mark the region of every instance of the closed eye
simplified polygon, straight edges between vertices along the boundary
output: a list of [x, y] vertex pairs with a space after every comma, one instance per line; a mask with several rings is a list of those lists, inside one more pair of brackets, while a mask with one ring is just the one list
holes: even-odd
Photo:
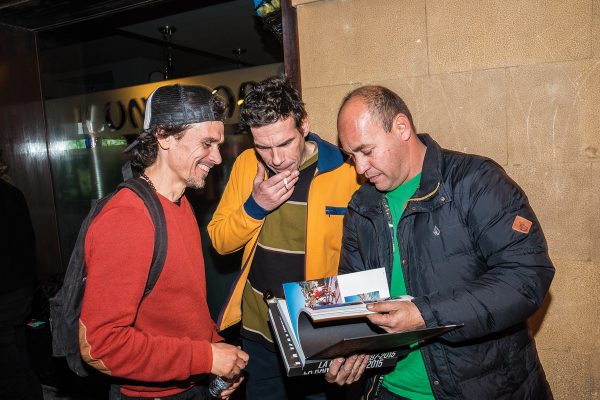
[[222, 143], [216, 140], [208, 140], [203, 142], [202, 141], [202, 145], [205, 149], [209, 149], [214, 145], [218, 148], [216, 149], [220, 149]]
[[288, 145], [293, 142], [294, 138], [290, 139], [286, 141], [285, 141], [277, 146], [278, 147], [284, 147]]
[[265, 150], [268, 150], [274, 148], [282, 148], [287, 146], [291, 144], [294, 140], [294, 138], [292, 138], [274, 146], [265, 146], [258, 144], [255, 143], [254, 148], [261, 151]]

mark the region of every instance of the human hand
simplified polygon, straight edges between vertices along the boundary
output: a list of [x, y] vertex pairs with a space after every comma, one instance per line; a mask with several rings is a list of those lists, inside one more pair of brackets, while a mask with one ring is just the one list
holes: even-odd
[[425, 327], [425, 323], [420, 312], [414, 303], [410, 301], [385, 301], [372, 303], [367, 305], [367, 309], [376, 313], [367, 315], [370, 322], [380, 327], [389, 333], [419, 329]]
[[365, 354], [358, 355], [353, 355], [346, 359], [342, 358], [337, 358], [332, 361], [328, 371], [325, 376], [326, 381], [329, 383], [335, 383], [341, 386], [347, 384], [351, 384], [359, 380], [367, 366], [369, 355]]
[[252, 196], [257, 204], [264, 209], [270, 211], [274, 210], [290, 198], [294, 190], [294, 187], [298, 180], [299, 173], [297, 170], [293, 171], [283, 171], [264, 180], [265, 168], [264, 163], [258, 162], [257, 173], [254, 179], [253, 184]]
[[229, 398], [233, 393], [240, 385], [244, 379], [244, 376], [241, 374], [235, 378], [231, 386], [220, 393], [219, 398], [225, 400]]
[[248, 362], [249, 358], [248, 354], [241, 350], [240, 347], [233, 346], [225, 343], [211, 343], [213, 360], [211, 373], [215, 375], [227, 378], [232, 378], [237, 375], [240, 375], [242, 370], [244, 369]]

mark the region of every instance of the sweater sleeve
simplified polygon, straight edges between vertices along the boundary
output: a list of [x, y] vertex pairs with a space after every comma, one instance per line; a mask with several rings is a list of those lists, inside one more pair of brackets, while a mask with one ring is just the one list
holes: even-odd
[[87, 234], [85, 246], [87, 279], [80, 320], [80, 348], [83, 359], [90, 365], [106, 374], [128, 379], [151, 382], [163, 382], [188, 379], [192, 375], [210, 372], [212, 365], [212, 348], [209, 340], [192, 340], [187, 337], [170, 337], [153, 335], [133, 327], [148, 275], [153, 252], [154, 228], [147, 211], [133, 207], [114, 207], [101, 213], [94, 221]]
[[254, 175], [245, 170], [252, 167], [248, 159], [249, 154], [245, 152], [236, 159], [228, 182], [215, 212], [207, 227], [208, 234], [216, 251], [222, 254], [227, 254], [238, 250], [245, 246], [261, 227], [263, 222], [264, 214], [258, 212], [253, 216], [248, 213], [259, 209], [251, 196], [251, 189]]

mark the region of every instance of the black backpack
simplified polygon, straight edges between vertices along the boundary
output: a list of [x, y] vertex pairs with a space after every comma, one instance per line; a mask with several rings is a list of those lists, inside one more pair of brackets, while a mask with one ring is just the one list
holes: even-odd
[[80, 377], [89, 376], [80, 355], [79, 336], [79, 321], [86, 281], [86, 277], [84, 246], [86, 234], [92, 221], [100, 212], [108, 201], [122, 188], [128, 188], [138, 195], [145, 203], [155, 227], [155, 237], [153, 257], [142, 301], [152, 290], [162, 270], [166, 256], [167, 248], [167, 235], [164, 211], [156, 194], [146, 181], [140, 178], [134, 178], [121, 183], [114, 192], [100, 199], [95, 203], [82, 224], [65, 275], [62, 287], [50, 301], [50, 322], [52, 334], [52, 341], [53, 355], [59, 357], [66, 357], [67, 365]]

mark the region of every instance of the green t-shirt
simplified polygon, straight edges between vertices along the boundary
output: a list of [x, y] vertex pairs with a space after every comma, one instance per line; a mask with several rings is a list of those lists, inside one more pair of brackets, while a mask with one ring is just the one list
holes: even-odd
[[[416, 344], [410, 353], [396, 364], [395, 370], [384, 376], [383, 384], [386, 389], [395, 394], [413, 400], [430, 400], [434, 398], [420, 349]], [[396, 234], [398, 223], [408, 200], [414, 195], [420, 183], [421, 173], [385, 195], [391, 212], [393, 224], [393, 241], [394, 249], [390, 295], [398, 296], [407, 294], [401, 262], [401, 256]]]

